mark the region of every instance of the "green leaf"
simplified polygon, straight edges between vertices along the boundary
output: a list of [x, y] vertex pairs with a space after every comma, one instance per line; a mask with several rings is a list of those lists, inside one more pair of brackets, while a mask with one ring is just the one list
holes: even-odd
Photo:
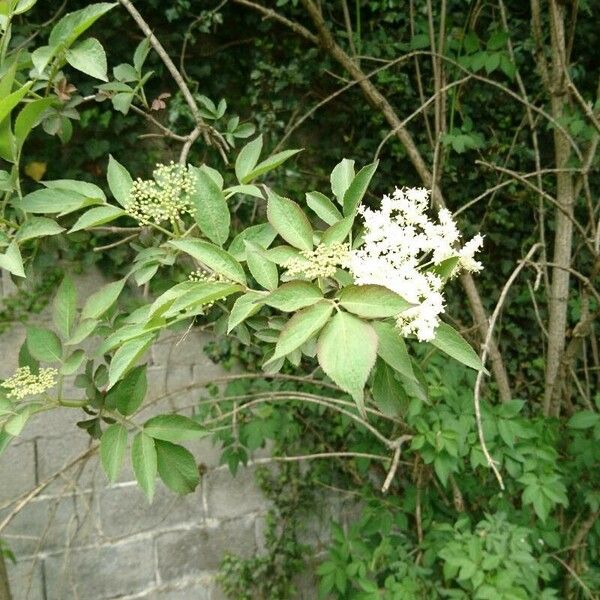
[[113, 68], [113, 74], [115, 78], [120, 82], [124, 83], [137, 81], [138, 77], [138, 73], [135, 68], [131, 65], [126, 63], [122, 63]]
[[436, 455], [434, 461], [434, 469], [439, 479], [444, 486], [446, 486], [449, 475], [456, 469], [456, 459], [451, 456], [446, 452], [443, 452]]
[[320, 331], [328, 320], [333, 310], [332, 304], [328, 302], [318, 302], [318, 303], [308, 307], [295, 314], [286, 324], [282, 330], [276, 345], [274, 354], [264, 365], [269, 364], [301, 347], [303, 344]]
[[249, 184], [244, 185], [238, 185], [229, 187], [223, 191], [229, 197], [230, 195], [237, 194], [248, 195], [262, 200], [264, 197], [259, 187], [255, 185]]
[[67, 50], [65, 55], [66, 61], [74, 68], [90, 76], [103, 81], [108, 81], [107, 74], [107, 61], [106, 54], [102, 45], [96, 38], [89, 38]]
[[264, 303], [277, 309], [287, 312], [294, 312], [302, 308], [312, 305], [323, 299], [323, 295], [320, 289], [312, 283], [300, 281], [293, 281], [282, 285], [267, 296], [262, 298]]
[[342, 289], [338, 296], [340, 305], [350, 312], [362, 317], [369, 318], [382, 318], [395, 316], [413, 306], [394, 292], [383, 286], [375, 285], [351, 285]]
[[451, 275], [458, 263], [461, 257], [455, 256], [444, 260], [437, 265], [435, 265], [429, 269], [432, 272], [439, 276], [442, 280], [446, 281]]
[[64, 339], [69, 339], [73, 332], [76, 314], [76, 305], [77, 297], [75, 287], [71, 278], [66, 274], [58, 288], [53, 303], [53, 321], [57, 330]]
[[379, 342], [377, 352], [380, 357], [399, 374], [401, 375], [402, 383], [409, 394], [416, 397], [423, 402], [427, 402], [427, 393], [422, 387], [414, 372], [411, 360], [407, 350], [406, 345], [398, 330], [393, 326], [389, 324], [380, 322], [374, 322], [373, 326], [377, 334]]
[[89, 5], [83, 9], [64, 15], [53, 28], [49, 37], [49, 45], [55, 47], [61, 44], [67, 48], [71, 46], [74, 41], [91, 26], [103, 15], [117, 5], [117, 3], [99, 3]]
[[73, 226], [68, 232], [71, 233], [84, 229], [101, 225], [112, 221], [127, 213], [123, 210], [115, 206], [107, 205], [94, 208], [91, 209], [82, 214]]
[[380, 357], [377, 361], [373, 382], [372, 393], [375, 404], [380, 411], [385, 415], [389, 417], [397, 417], [403, 413], [407, 404], [407, 398], [402, 387], [394, 375], [395, 371], [385, 362]]
[[133, 91], [132, 92], [118, 93], [114, 95], [111, 99], [114, 109], [127, 116], [135, 95]]
[[126, 208], [129, 201], [130, 191], [133, 181], [128, 171], [115, 159], [110, 154], [107, 172], [107, 179], [110, 190], [114, 198], [122, 207]]
[[144, 38], [138, 45], [134, 53], [133, 60], [133, 64], [138, 73], [141, 73], [142, 67], [146, 59], [150, 49], [150, 41], [148, 38]]
[[206, 436], [210, 433], [197, 422], [185, 416], [176, 414], [154, 416], [144, 423], [144, 432], [152, 438], [169, 442], [176, 443], [198, 439]]
[[266, 254], [269, 259], [280, 266], [284, 266], [286, 262], [292, 259], [301, 261], [306, 263], [307, 266], [310, 265], [310, 261], [302, 256], [299, 251], [291, 246], [281, 245], [270, 249], [266, 250]]
[[62, 360], [62, 346], [60, 340], [55, 333], [47, 329], [34, 326], [27, 327], [27, 346], [30, 353], [37, 360], [50, 363], [59, 362]]
[[185, 281], [167, 290], [156, 299], [150, 307], [146, 319], [149, 320], [158, 317], [165, 313], [173, 304], [176, 300], [195, 287], [195, 282], [189, 281]]
[[0, 267], [19, 277], [25, 277], [24, 267], [22, 257], [16, 240], [13, 240], [7, 248], [4, 254], [0, 255]]
[[103, 339], [103, 341], [97, 349], [97, 355], [101, 355], [110, 353], [117, 348], [123, 345], [124, 343], [157, 330], [164, 326], [164, 319], [160, 319], [157, 326], [146, 325], [146, 323], [142, 323], [128, 324], [121, 327]]
[[199, 308], [199, 307], [209, 303], [226, 297], [240, 290], [240, 285], [224, 282], [193, 282], [187, 291], [177, 298], [163, 314], [167, 318], [175, 316], [182, 311]]
[[321, 243], [327, 245], [335, 243], [340, 243], [346, 240], [352, 229], [355, 217], [355, 215], [350, 215], [345, 217], [327, 229], [323, 234], [321, 239]]
[[261, 162], [248, 173], [240, 180], [240, 183], [245, 184], [250, 182], [262, 175], [278, 167], [294, 155], [301, 151], [299, 148], [295, 150], [288, 150], [280, 152]]
[[435, 337], [430, 343], [455, 359], [469, 367], [478, 371], [483, 369], [479, 356], [467, 342], [462, 337], [458, 332], [449, 325], [441, 322], [436, 331]]
[[332, 192], [340, 204], [344, 205], [344, 196], [355, 176], [354, 165], [356, 161], [348, 159], [343, 159], [333, 170], [330, 177], [331, 187]]
[[16, 2], [13, 0], [14, 9], [12, 14], [22, 14], [28, 11], [36, 4], [37, 0], [16, 0]]
[[246, 285], [246, 278], [242, 266], [228, 252], [217, 246], [210, 243], [198, 240], [176, 240], [168, 242], [170, 245], [188, 254], [200, 262], [213, 271], [222, 275], [233, 281]]
[[27, 93], [33, 82], [28, 82], [24, 85], [23, 85], [17, 90], [0, 99], [0, 122], [2, 122], [5, 118], [9, 116], [12, 111], [19, 103]]
[[56, 52], [56, 48], [51, 46], [46, 45], [36, 48], [31, 54], [31, 59], [34, 67], [40, 75], [42, 74]]
[[600, 414], [589, 410], [581, 411], [574, 414], [569, 420], [567, 424], [569, 428], [582, 430], [591, 428], [596, 426], [600, 421]]
[[342, 219], [342, 215], [331, 201], [326, 196], [319, 192], [315, 191], [306, 193], [307, 204], [320, 219], [329, 225], [333, 225]]
[[117, 409], [124, 416], [134, 415], [142, 404], [147, 392], [147, 365], [142, 365], [133, 369], [109, 391], [106, 397], [106, 404]]
[[244, 183], [245, 178], [257, 164], [262, 149], [263, 141], [262, 135], [259, 135], [256, 139], [248, 143], [242, 148], [236, 160], [235, 167], [235, 173], [237, 178], [240, 183]]
[[275, 290], [279, 282], [279, 276], [277, 266], [270, 260], [266, 257], [264, 251], [258, 245], [246, 240], [246, 259], [248, 267], [252, 275], [259, 285], [270, 291]]
[[20, 149], [31, 131], [37, 124], [41, 116], [56, 100], [54, 97], [48, 97], [35, 100], [27, 104], [20, 112], [15, 121], [15, 138], [19, 149]]
[[193, 456], [188, 450], [181, 446], [164, 441], [155, 441], [156, 446], [158, 466], [158, 472], [160, 477], [167, 487], [176, 493], [181, 495], [193, 492], [199, 483], [199, 476], [198, 467]]
[[15, 236], [17, 241], [22, 242], [40, 237], [60, 234], [66, 230], [55, 221], [45, 217], [31, 217], [21, 225]]
[[154, 339], [154, 335], [150, 334], [149, 335], [138, 337], [127, 342], [116, 351], [111, 361], [109, 368], [109, 376], [108, 389], [112, 388], [123, 375], [134, 366], [141, 356], [145, 353], [152, 343]]
[[125, 284], [126, 279], [121, 280], [107, 284], [88, 298], [83, 307], [81, 315], [81, 320], [92, 319], [97, 319], [103, 315], [114, 304], [121, 293]]
[[417, 34], [412, 37], [410, 42], [410, 46], [411, 50], [415, 50], [430, 47], [430, 40], [428, 34]]
[[6, 449], [10, 444], [13, 439], [14, 436], [10, 435], [9, 433], [2, 429], [0, 429], [0, 457]]
[[194, 218], [200, 229], [211, 241], [219, 245], [223, 245], [229, 236], [230, 220], [230, 212], [222, 190], [208, 174], [200, 169], [193, 168], [196, 179], [196, 190], [191, 198], [195, 208]]
[[132, 464], [135, 476], [138, 483], [150, 502], [153, 500], [155, 488], [155, 480], [157, 472], [157, 454], [155, 442], [152, 438], [143, 432], [139, 432], [134, 437], [131, 448], [131, 454]]
[[50, 188], [51, 189], [40, 189], [26, 195], [20, 203], [20, 207], [26, 212], [35, 213], [60, 213], [63, 215], [70, 213], [90, 205], [98, 204], [97, 200], [88, 198], [81, 194], [71, 190]]
[[24, 427], [29, 419], [32, 413], [31, 407], [26, 407], [18, 413], [7, 420], [4, 425], [4, 431], [8, 434], [15, 437], [19, 435], [22, 431]]
[[375, 162], [362, 168], [355, 176], [344, 194], [343, 207], [343, 211], [345, 216], [349, 215], [354, 213], [361, 202], [367, 190], [371, 180], [378, 166], [378, 161]]
[[252, 226], [244, 230], [234, 238], [227, 251], [238, 261], [246, 261], [246, 250], [245, 241], [251, 241], [265, 249], [271, 244], [277, 235], [277, 233], [269, 223], [266, 223]]
[[317, 345], [317, 354], [320, 366], [329, 377], [342, 389], [352, 395], [360, 411], [364, 413], [364, 387], [377, 356], [378, 338], [374, 329], [367, 323], [347, 313], [338, 312], [325, 327], [319, 337]]
[[227, 333], [229, 333], [238, 325], [246, 319], [259, 311], [261, 307], [260, 301], [264, 299], [264, 295], [256, 292], [249, 292], [239, 297], [234, 303], [229, 316], [228, 323]]
[[80, 367], [82, 363], [85, 358], [85, 353], [83, 350], [79, 349], [74, 351], [71, 355], [67, 357], [63, 363], [62, 367], [60, 369], [60, 373], [63, 375], [70, 375], [76, 372]]
[[312, 250], [313, 246], [313, 237], [312, 228], [307, 218], [299, 206], [291, 200], [279, 196], [273, 192], [269, 192], [269, 197], [267, 207], [267, 216], [270, 223], [281, 237], [291, 245], [301, 250]]
[[104, 432], [100, 441], [100, 454], [102, 466], [108, 478], [111, 482], [115, 482], [122, 467], [126, 449], [128, 433], [126, 428], [118, 422], [109, 426]]
[[92, 334], [92, 333], [96, 328], [98, 324], [98, 321], [94, 319], [90, 319], [88, 320], [82, 320], [75, 329], [71, 337], [66, 343], [64, 344], [68, 346], [73, 345], [77, 345]]
[[65, 179], [60, 180], [44, 181], [40, 182], [46, 187], [50, 189], [57, 189], [62, 191], [66, 190], [75, 192], [89, 199], [93, 199], [102, 202], [106, 202], [106, 197], [101, 188], [94, 184], [85, 181]]

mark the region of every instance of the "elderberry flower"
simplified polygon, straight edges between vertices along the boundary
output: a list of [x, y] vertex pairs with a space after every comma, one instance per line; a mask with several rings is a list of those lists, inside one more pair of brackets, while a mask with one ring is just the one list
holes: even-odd
[[12, 376], [0, 384], [3, 387], [12, 390], [6, 395], [10, 398], [22, 399], [27, 396], [31, 396], [40, 394], [56, 385], [57, 370], [52, 368], [46, 368], [40, 369], [38, 374], [31, 373], [30, 366], [19, 367]]
[[189, 168], [172, 162], [168, 165], [158, 164], [153, 172], [153, 180], [143, 180], [139, 178], [133, 182], [130, 193], [130, 199], [127, 205], [127, 210], [140, 224], [161, 223], [167, 221], [173, 224], [181, 217], [186, 214], [192, 214], [194, 207], [191, 197], [196, 190], [194, 177]]
[[349, 248], [348, 244], [342, 243], [333, 243], [328, 245], [324, 244], [319, 245], [314, 251], [305, 250], [300, 252], [300, 257], [287, 260], [283, 265], [287, 270], [288, 274], [292, 276], [297, 275], [302, 275], [308, 279], [314, 279], [320, 277], [332, 277], [335, 273], [338, 267], [342, 265], [347, 258], [349, 253]]
[[363, 245], [350, 253], [346, 264], [358, 285], [374, 284], [384, 286], [399, 294], [415, 306], [397, 315], [397, 326], [404, 336], [415, 335], [421, 342], [434, 339], [436, 329], [445, 307], [443, 293], [444, 280], [434, 268], [451, 257], [459, 260], [450, 275], [454, 276], [462, 270], [479, 271], [483, 266], [473, 258], [475, 253], [481, 246], [484, 240], [480, 234], [460, 247], [460, 234], [450, 212], [445, 209], [439, 210], [437, 222], [426, 214], [429, 202], [429, 192], [422, 188], [396, 188], [391, 196], [383, 196], [380, 210], [373, 210], [363, 206], [359, 207], [359, 213], [363, 216], [365, 228]]

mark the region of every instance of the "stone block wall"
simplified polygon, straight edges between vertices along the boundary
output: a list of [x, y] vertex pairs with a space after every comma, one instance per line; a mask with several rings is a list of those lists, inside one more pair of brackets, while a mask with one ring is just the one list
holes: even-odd
[[[158, 481], [155, 500], [150, 507], [136, 485], [130, 467], [125, 467], [117, 483], [109, 486], [95, 454], [82, 458], [90, 448], [90, 437], [74, 425], [84, 413], [73, 409], [63, 409], [37, 416], [27, 426], [22, 436], [0, 456], [0, 522], [8, 516], [22, 497], [50, 478], [55, 478], [15, 516], [1, 535], [16, 555], [17, 564], [7, 564], [14, 600], [106, 600], [110, 599], [219, 600], [223, 597], [215, 582], [215, 574], [225, 553], [230, 552], [250, 556], [260, 548], [263, 517], [268, 507], [255, 484], [252, 468], [242, 469], [234, 479], [226, 468], [218, 466], [219, 451], [207, 441], [196, 443], [192, 449], [197, 459], [209, 468], [196, 493], [178, 498]], [[161, 339], [152, 352], [149, 373], [149, 402], [172, 392], [172, 396], [159, 401], [143, 414], [144, 419], [156, 412], [192, 404], [199, 392], [183, 388], [209, 381], [223, 372], [202, 353], [208, 338], [189, 331], [185, 336], [169, 334]], [[0, 377], [9, 376], [17, 366], [17, 352], [25, 336], [24, 326], [14, 326], [0, 337]], [[78, 280], [78, 290], [91, 293], [103, 283], [97, 273]], [[46, 313], [34, 319], [42, 323], [50, 321]]]

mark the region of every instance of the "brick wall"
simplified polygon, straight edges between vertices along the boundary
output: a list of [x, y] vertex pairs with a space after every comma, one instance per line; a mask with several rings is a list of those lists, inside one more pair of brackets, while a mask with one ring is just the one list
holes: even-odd
[[[103, 600], [111, 598], [173, 600], [217, 600], [223, 597], [213, 579], [221, 559], [227, 551], [250, 556], [260, 548], [266, 504], [255, 484], [252, 468], [242, 469], [234, 479], [225, 468], [218, 466], [219, 452], [203, 439], [191, 447], [197, 459], [210, 467], [198, 489], [193, 495], [178, 498], [158, 482], [155, 501], [150, 507], [135, 484], [130, 467], [125, 467], [117, 483], [109, 486], [95, 455], [76, 464], [57, 478], [19, 512], [2, 535], [17, 556], [17, 565], [7, 564], [14, 600]], [[89, 436], [73, 425], [83, 414], [75, 409], [63, 409], [37, 416], [29, 423], [21, 437], [0, 458], [0, 522], [11, 510], [16, 500], [84, 453], [89, 447]], [[208, 381], [223, 372], [202, 353], [207, 338], [191, 331], [186, 336], [170, 334], [162, 338], [152, 352], [149, 374], [149, 402], [191, 384]], [[24, 338], [24, 328], [16, 325], [0, 337], [0, 376], [7, 377], [17, 365], [16, 354]], [[161, 400], [143, 415], [191, 404], [198, 392], [186, 391]], [[103, 283], [96, 273], [78, 280], [79, 294], [91, 293]], [[48, 321], [48, 315], [43, 313], [36, 321]], [[4, 277], [4, 294], [9, 287]], [[306, 599], [315, 596], [307, 591]]]

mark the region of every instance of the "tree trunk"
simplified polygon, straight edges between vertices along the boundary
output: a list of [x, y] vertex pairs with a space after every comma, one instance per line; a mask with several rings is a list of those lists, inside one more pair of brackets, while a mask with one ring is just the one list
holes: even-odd
[[[572, 253], [574, 193], [573, 178], [570, 172], [561, 170], [567, 168], [571, 152], [570, 142], [561, 130], [554, 128], [554, 147], [556, 175], [556, 201], [562, 209], [555, 212], [555, 234], [553, 256], [553, 263], [558, 266], [553, 268], [549, 300], [548, 323], [548, 344], [543, 411], [545, 415], [558, 414], [560, 410], [560, 389], [562, 385], [559, 375], [561, 359], [565, 346], [570, 275], [568, 269], [571, 265]], [[566, 74], [566, 50], [564, 20], [564, 7], [555, 0], [550, 0], [551, 62], [551, 69], [549, 81], [552, 117], [560, 122], [568, 102], [568, 84]]]

